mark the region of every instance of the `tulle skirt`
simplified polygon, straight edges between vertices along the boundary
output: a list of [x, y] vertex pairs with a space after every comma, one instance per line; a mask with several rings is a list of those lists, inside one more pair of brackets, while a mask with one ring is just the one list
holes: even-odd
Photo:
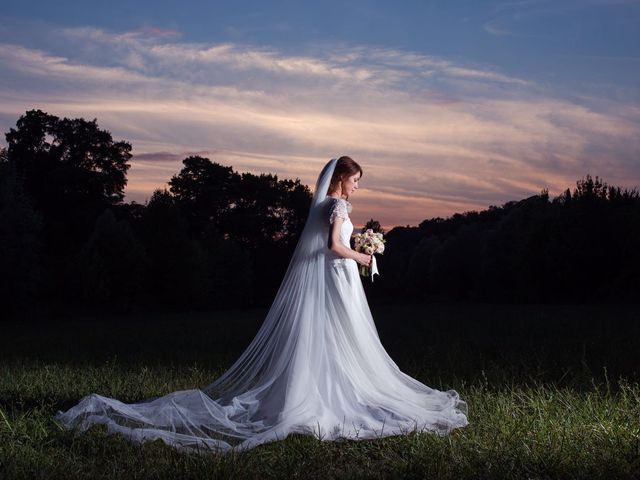
[[[59, 411], [55, 417], [63, 426], [85, 430], [92, 424], [104, 424], [109, 431], [118, 433], [137, 443], [159, 439], [179, 450], [200, 452], [244, 450], [266, 442], [281, 440], [293, 433], [311, 434], [323, 441], [346, 439], [372, 439], [418, 431], [426, 431], [444, 435], [467, 424], [467, 405], [455, 390], [438, 391], [401, 372], [382, 346], [367, 302], [356, 262], [350, 259], [328, 259], [326, 263], [325, 312], [314, 312], [289, 305], [281, 313], [281, 322], [288, 321], [288, 333], [285, 339], [273, 336], [279, 331], [274, 329], [262, 335], [263, 350], [277, 344], [252, 372], [252, 383], [242, 391], [235, 391], [229, 387], [226, 391], [208, 387], [173, 392], [163, 396], [129, 404], [94, 393], [86, 396], [76, 405], [65, 412]], [[233, 375], [239, 375], [248, 368], [244, 362]], [[286, 318], [297, 314], [300, 318]]]

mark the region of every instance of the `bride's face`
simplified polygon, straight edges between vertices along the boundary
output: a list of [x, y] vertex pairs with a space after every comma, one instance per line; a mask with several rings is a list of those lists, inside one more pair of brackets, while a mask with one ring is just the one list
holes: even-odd
[[359, 187], [358, 183], [360, 178], [360, 173], [355, 174], [347, 177], [342, 181], [342, 195], [349, 196], [355, 192]]

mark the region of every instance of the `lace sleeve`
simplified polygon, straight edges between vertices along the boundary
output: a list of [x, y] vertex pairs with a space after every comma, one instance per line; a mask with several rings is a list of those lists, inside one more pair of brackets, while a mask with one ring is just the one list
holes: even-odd
[[350, 210], [350, 205], [346, 200], [339, 199], [331, 206], [330, 213], [329, 221], [332, 225], [336, 218], [348, 219], [348, 214]]

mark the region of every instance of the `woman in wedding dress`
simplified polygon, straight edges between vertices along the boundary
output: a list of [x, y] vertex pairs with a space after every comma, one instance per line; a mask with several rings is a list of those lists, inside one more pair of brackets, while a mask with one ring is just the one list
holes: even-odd
[[245, 450], [263, 443], [283, 439], [293, 433], [311, 434], [321, 440], [370, 439], [416, 431], [428, 431], [443, 435], [468, 424], [467, 405], [455, 390], [441, 391], [429, 387], [402, 372], [389, 356], [380, 342], [362, 285], [357, 263], [375, 267], [375, 258], [352, 250], [350, 240], [354, 227], [349, 217], [352, 207], [347, 198], [357, 190], [362, 168], [348, 156], [327, 162], [318, 177], [308, 218], [278, 292], [262, 325], [249, 346], [223, 375], [203, 388], [178, 391], [130, 404], [93, 393], [65, 412], [58, 411], [55, 417], [64, 427], [85, 430], [92, 424], [101, 424], [137, 443], [159, 439], [180, 450], [204, 452], [213, 451]]

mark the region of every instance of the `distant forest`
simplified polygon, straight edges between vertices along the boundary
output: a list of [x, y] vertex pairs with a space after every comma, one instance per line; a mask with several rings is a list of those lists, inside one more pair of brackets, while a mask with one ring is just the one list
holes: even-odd
[[[242, 173], [197, 155], [183, 159], [183, 168], [168, 181], [169, 189], [156, 189], [145, 204], [123, 202], [132, 146], [127, 141], [114, 141], [110, 133], [99, 128], [96, 120], [59, 118], [39, 110], [30, 110], [20, 117], [6, 135], [7, 148], [0, 149], [0, 297], [4, 316], [32, 314], [63, 315], [75, 312], [180, 311], [269, 305], [279, 286], [306, 218], [312, 194], [299, 180], [278, 179], [277, 175]], [[587, 174], [557, 198], [550, 199], [547, 191], [522, 200], [442, 218], [426, 219], [418, 227], [396, 227], [386, 233], [386, 252], [378, 257], [381, 275], [364, 283], [372, 302], [464, 300], [498, 302], [637, 302], [640, 291], [640, 195], [637, 189], [617, 188]], [[372, 219], [364, 226], [380, 230], [380, 224]]]

